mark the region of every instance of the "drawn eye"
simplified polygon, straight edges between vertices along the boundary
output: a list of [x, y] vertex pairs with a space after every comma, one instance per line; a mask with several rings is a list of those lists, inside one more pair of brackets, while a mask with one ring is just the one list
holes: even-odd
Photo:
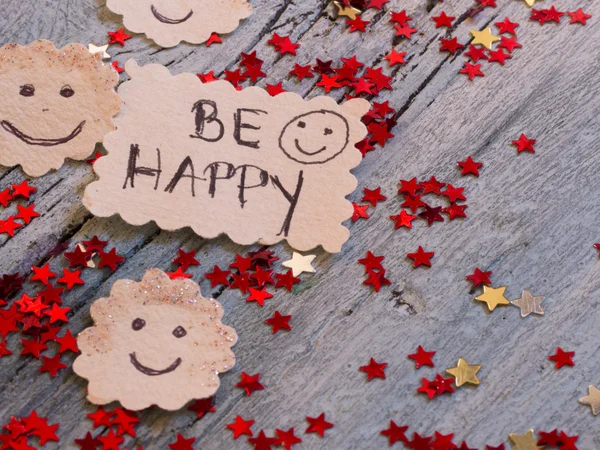
[[30, 84], [27, 84], [20, 87], [20, 95], [21, 95], [25, 97], [29, 97], [34, 96], [35, 92], [35, 90], [34, 86]]
[[329, 135], [333, 133], [334, 132], [330, 129], [329, 128], [325, 128], [324, 131], [324, 135]]
[[60, 95], [66, 98], [72, 97], [75, 93], [75, 91], [68, 85], [66, 85], [62, 87], [60, 91]]
[[187, 333], [185, 329], [181, 326], [179, 326], [175, 328], [172, 333], [176, 338], [180, 338], [184, 337]]
[[142, 329], [146, 324], [145, 320], [144, 320], [140, 318], [136, 318], [132, 323], [132, 329], [136, 331], [138, 331]]
[[306, 123], [302, 121], [298, 122], [297, 126], [300, 128], [304, 128], [306, 127]]

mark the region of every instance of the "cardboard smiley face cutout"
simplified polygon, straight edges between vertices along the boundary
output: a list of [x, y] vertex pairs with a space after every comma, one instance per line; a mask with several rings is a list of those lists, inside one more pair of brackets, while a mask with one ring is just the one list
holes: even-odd
[[250, 16], [252, 9], [247, 0], [107, 0], [107, 7], [112, 11], [123, 16], [123, 23], [127, 29], [139, 33], [144, 33], [162, 47], [174, 47], [182, 41], [194, 44], [199, 44], [207, 41], [212, 32], [223, 33], [231, 33], [239, 24], [240, 20], [245, 19]]
[[193, 74], [171, 75], [165, 67], [157, 65], [139, 67], [131, 60], [125, 66], [132, 79], [119, 88], [125, 103], [123, 111], [115, 120], [118, 130], [106, 136], [104, 143], [109, 155], [98, 160], [94, 167], [99, 179], [85, 188], [84, 205], [97, 216], [109, 216], [118, 212], [129, 224], [140, 225], [153, 219], [162, 229], [171, 230], [189, 226], [200, 236], [211, 239], [224, 232], [236, 243], [246, 245], [254, 243], [273, 244], [285, 239], [294, 248], [304, 252], [320, 245], [328, 252], [339, 252], [349, 236], [349, 230], [341, 224], [352, 216], [353, 207], [345, 197], [356, 188], [357, 181], [349, 171], [361, 162], [361, 154], [353, 145], [365, 136], [367, 130], [360, 120], [370, 107], [366, 100], [354, 99], [339, 105], [332, 98], [321, 96], [307, 101], [294, 93], [284, 93], [272, 98], [264, 89], [253, 87], [238, 91], [226, 80], [204, 84]]
[[223, 309], [218, 301], [202, 297], [198, 284], [188, 279], [172, 280], [159, 269], [150, 269], [140, 282], [119, 279], [113, 286], [109, 297], [94, 301], [90, 311], [95, 324], [81, 332], [77, 339], [81, 354], [74, 362], [73, 369], [80, 376], [89, 380], [88, 400], [95, 404], [106, 404], [116, 400], [129, 410], [140, 410], [154, 405], [167, 410], [177, 410], [193, 399], [207, 398], [215, 394], [219, 386], [219, 373], [228, 371], [234, 366], [235, 357], [231, 349], [238, 337], [233, 329], [222, 324]]
[[114, 129], [112, 119], [123, 103], [114, 90], [119, 76], [112, 67], [103, 63], [99, 54], [93, 55], [81, 44], [70, 44], [59, 50], [50, 42], [41, 40], [25, 46], [11, 44], [0, 47], [0, 89], [2, 96], [0, 103], [0, 164], [6, 166], [20, 165], [29, 176], [40, 176], [51, 170], [60, 168], [66, 158], [81, 160], [89, 156], [106, 133]]

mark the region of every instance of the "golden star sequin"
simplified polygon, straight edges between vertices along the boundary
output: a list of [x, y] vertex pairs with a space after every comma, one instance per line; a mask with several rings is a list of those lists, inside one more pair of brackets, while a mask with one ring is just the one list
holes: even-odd
[[479, 370], [481, 369], [481, 365], [469, 365], [463, 358], [459, 358], [458, 362], [456, 367], [450, 368], [445, 371], [455, 377], [455, 383], [457, 387], [459, 387], [467, 383], [478, 385], [480, 384], [479, 380], [476, 375]]
[[600, 414], [600, 390], [593, 385], [589, 385], [588, 390], [588, 395], [583, 397], [579, 399], [579, 402], [583, 404], [591, 407], [592, 413], [594, 415]]
[[524, 290], [521, 297], [518, 299], [511, 301], [511, 304], [520, 308], [522, 317], [526, 317], [531, 314], [544, 315], [544, 311], [541, 306], [541, 302], [546, 298], [542, 296], [533, 296], [528, 290]]
[[311, 263], [317, 255], [302, 255], [293, 251], [292, 259], [284, 262], [283, 261], [282, 265], [291, 269], [294, 277], [295, 277], [304, 272], [311, 273], [316, 272]]
[[483, 293], [475, 298], [476, 300], [484, 302], [487, 304], [489, 310], [492, 311], [499, 305], [507, 305], [511, 303], [504, 295], [505, 289], [506, 291], [506, 286], [502, 286], [498, 288], [488, 287], [490, 286], [483, 286]]
[[470, 32], [473, 37], [472, 45], [483, 45], [486, 49], [491, 49], [494, 42], [501, 40], [500, 37], [496, 36], [492, 34], [491, 28], [488, 27], [484, 30], [480, 31], [476, 30], [471, 30]]
[[531, 7], [535, 4], [536, 0], [524, 0], [526, 4], [530, 7]]
[[111, 55], [107, 52], [108, 46], [108, 44], [103, 46], [94, 46], [96, 45], [90, 43], [88, 46], [89, 52], [93, 54], [97, 53], [101, 53], [102, 55], [102, 59], [110, 59]]
[[338, 16], [343, 16], [347, 17], [352, 20], [356, 19], [357, 15], [361, 14], [362, 11], [356, 8], [349, 6], [347, 6], [338, 1], [333, 2], [338, 9]]
[[537, 442], [534, 436], [533, 428], [526, 431], [528, 432], [521, 435], [512, 433], [508, 435], [514, 444], [513, 449], [516, 450], [539, 450], [537, 446]]

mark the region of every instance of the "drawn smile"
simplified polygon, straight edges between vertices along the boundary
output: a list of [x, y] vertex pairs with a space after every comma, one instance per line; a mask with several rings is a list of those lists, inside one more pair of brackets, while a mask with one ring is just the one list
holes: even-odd
[[137, 359], [134, 351], [130, 355], [130, 360], [132, 364], [137, 370], [146, 375], [151, 376], [156, 376], [172, 372], [181, 364], [182, 360], [181, 358], [177, 358], [171, 365], [164, 369], [160, 370], [153, 369], [146, 366], [140, 363]]
[[27, 135], [22, 132], [12, 124], [4, 119], [0, 124], [4, 129], [29, 145], [46, 146], [54, 146], [66, 143], [73, 139], [81, 133], [86, 122], [87, 121], [83, 121], [67, 136], [62, 138], [52, 139], [35, 138]]
[[153, 4], [152, 6], [151, 4], [151, 10], [156, 19], [163, 23], [168, 24], [174, 24], [172, 25], [180, 24], [186, 21], [190, 18], [191, 18], [194, 13], [192, 10], [184, 17], [180, 19], [172, 19], [160, 14]]
[[299, 139], [295, 139], [295, 145], [297, 150], [303, 154], [308, 155], [315, 155], [320, 153], [326, 150], [327, 148], [328, 147], [324, 146], [320, 149], [314, 152], [308, 152], [302, 149], [302, 148], [299, 143]]

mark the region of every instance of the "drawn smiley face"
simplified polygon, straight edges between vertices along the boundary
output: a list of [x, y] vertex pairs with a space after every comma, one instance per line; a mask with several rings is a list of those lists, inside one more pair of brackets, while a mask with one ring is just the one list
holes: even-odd
[[280, 149], [291, 159], [302, 164], [323, 164], [333, 159], [344, 151], [349, 142], [349, 124], [345, 117], [336, 112], [328, 110], [319, 110], [303, 114], [295, 117], [285, 125], [279, 138]]

